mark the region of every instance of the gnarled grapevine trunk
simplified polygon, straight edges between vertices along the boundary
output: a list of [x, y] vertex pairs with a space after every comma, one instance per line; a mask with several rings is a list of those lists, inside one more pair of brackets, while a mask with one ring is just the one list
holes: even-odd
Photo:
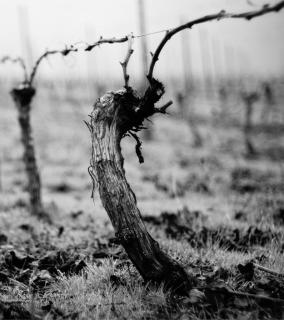
[[123, 164], [123, 158], [120, 145], [122, 138], [129, 132], [140, 126], [145, 116], [155, 113], [151, 93], [150, 97], [141, 99], [130, 89], [113, 92], [109, 92], [97, 100], [90, 116], [91, 120], [88, 124], [91, 133], [92, 141], [91, 175], [97, 184], [101, 200], [103, 205], [106, 210], [116, 232], [116, 236], [126, 251], [129, 257], [145, 281], [152, 281], [156, 283], [165, 283], [166, 287], [184, 293], [188, 292], [192, 286], [193, 282], [182, 267], [161, 250], [158, 244], [149, 234], [144, 224], [139, 210], [136, 204], [136, 198], [126, 179]]
[[24, 149], [24, 153], [23, 157], [28, 180], [28, 189], [30, 200], [31, 213], [36, 216], [43, 218], [45, 218], [46, 214], [43, 209], [42, 203], [41, 192], [41, 184], [39, 172], [37, 165], [36, 159], [33, 139], [32, 134], [32, 130], [30, 122], [30, 116], [31, 102], [33, 97], [35, 93], [35, 89], [30, 86], [22, 86], [18, 88], [14, 88], [11, 92], [14, 101], [18, 111], [18, 118], [21, 130], [21, 139]]

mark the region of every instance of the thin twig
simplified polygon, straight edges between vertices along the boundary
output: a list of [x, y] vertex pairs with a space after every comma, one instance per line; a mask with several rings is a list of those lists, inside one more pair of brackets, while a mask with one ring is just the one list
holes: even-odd
[[128, 40], [128, 36], [124, 36], [126, 37], [118, 38], [114, 38], [116, 37], [105, 39], [102, 37], [100, 37], [100, 39], [94, 43], [90, 45], [86, 45], [88, 46], [83, 50], [86, 51], [91, 51], [93, 48], [102, 44], [106, 44], [120, 43], [127, 42]]
[[254, 267], [257, 269], [262, 271], [273, 275], [280, 278], [284, 278], [284, 274], [279, 273], [275, 271], [262, 266], [255, 263], [253, 263]]
[[162, 107], [156, 108], [155, 107], [155, 112], [158, 113], [167, 114], [167, 111], [168, 107], [172, 105], [173, 103], [173, 101], [171, 100], [169, 101], [164, 105]]
[[230, 290], [228, 290], [229, 293], [236, 296], [254, 299], [254, 300], [267, 301], [284, 305], [284, 300], [279, 298], [270, 297], [262, 295], [257, 294], [253, 294], [249, 293], [236, 291]]
[[[197, 287], [195, 288], [201, 291], [208, 290], [210, 291], [208, 292], [215, 292], [216, 295], [221, 289], [221, 292], [229, 294], [235, 296], [244, 298], [249, 299], [255, 300], [261, 302], [261, 301], [265, 301], [273, 303], [283, 305], [284, 307], [284, 300], [280, 298], [271, 297], [263, 295], [257, 294], [253, 294], [245, 292], [236, 291], [232, 289], [224, 288], [216, 288], [213, 286], [209, 286], [211, 285], [204, 287]], [[205, 295], [206, 297], [206, 292]]]
[[128, 40], [128, 48], [126, 56], [124, 61], [120, 63], [122, 67], [124, 79], [125, 85], [125, 89], [128, 89], [129, 87], [129, 76], [127, 73], [127, 66], [132, 55], [134, 51], [132, 48], [133, 44], [133, 35], [131, 34], [127, 36]]
[[44, 59], [51, 55], [58, 54], [62, 54], [60, 55], [66, 56], [71, 52], [76, 52], [81, 50], [86, 51], [90, 51], [96, 47], [102, 44], [107, 44], [120, 43], [127, 42], [128, 40], [128, 36], [124, 36], [126, 37], [118, 38], [106, 38], [100, 37], [100, 39], [92, 44], [85, 43], [86, 46], [83, 48], [77, 46], [83, 43], [82, 42], [78, 42], [75, 44], [68, 46], [67, 46], [62, 50], [48, 50], [41, 55], [37, 60], [35, 63], [28, 81], [29, 84], [32, 85], [34, 79], [39, 66]]
[[93, 170], [93, 168], [91, 164], [88, 168], [88, 172], [92, 180], [92, 187], [91, 198], [94, 199], [94, 196], [97, 184], [97, 180]]
[[[27, 298], [27, 299], [9, 300], [0, 300], [0, 303], [7, 304], [12, 304], [25, 303], [30, 302], [32, 298]], [[37, 297], [36, 300], [49, 300], [53, 298], [57, 298], [55, 299], [61, 298], [65, 299], [69, 298], [71, 299], [75, 297], [74, 295], [70, 295], [70, 296], [61, 294], [63, 295], [57, 295], [49, 297]], [[98, 306], [110, 306], [114, 304], [112, 303], [99, 303], [97, 304], [86, 304], [85, 306], [90, 308], [90, 310]], [[113, 303], [116, 305], [124, 305], [127, 303], [123, 301], [121, 301]]]
[[131, 131], [129, 131], [129, 134], [136, 140], [136, 144], [135, 148], [137, 156], [139, 160], [139, 163], [144, 163], [144, 160], [141, 149], [142, 145], [142, 143], [140, 139], [136, 134]]
[[159, 58], [160, 53], [165, 45], [171, 38], [173, 36], [177, 33], [185, 29], [189, 29], [195, 25], [214, 20], [218, 21], [222, 19], [233, 18], [240, 18], [250, 20], [256, 17], [272, 12], [277, 12], [283, 8], [284, 8], [284, 1], [281, 1], [274, 5], [264, 5], [261, 9], [242, 13], [238, 14], [230, 13], [226, 13], [225, 9], [218, 13], [210, 15], [205, 16], [186, 23], [171, 30], [166, 32], [166, 34], [158, 46], [155, 52], [152, 56], [152, 58], [149, 70], [147, 77], [151, 85], [153, 77], [153, 73], [155, 65]]
[[33, 81], [39, 66], [42, 61], [46, 58], [51, 55], [58, 54], [62, 54], [60, 55], [67, 56], [70, 52], [74, 52], [78, 51], [78, 48], [76, 48], [72, 45], [68, 48], [66, 47], [65, 49], [61, 50], [48, 50], [41, 55], [36, 61], [31, 72], [28, 82], [31, 87], [33, 82]]
[[10, 62], [15, 64], [19, 64], [22, 69], [24, 73], [24, 82], [27, 82], [28, 78], [26, 66], [24, 60], [20, 57], [13, 58], [7, 55], [5, 56], [4, 56], [0, 59], [0, 63], [3, 64], [7, 62]]

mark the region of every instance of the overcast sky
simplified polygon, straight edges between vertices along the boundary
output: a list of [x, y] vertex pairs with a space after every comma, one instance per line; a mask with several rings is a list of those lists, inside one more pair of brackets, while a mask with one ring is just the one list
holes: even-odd
[[[7, 54], [24, 56], [28, 60], [27, 43], [23, 40], [25, 24], [25, 13], [28, 18], [28, 33], [32, 49], [32, 56], [33, 60], [47, 48], [52, 49], [62, 48], [66, 44], [82, 41], [94, 42], [100, 35], [105, 37], [118, 36], [123, 36], [131, 32], [139, 35], [138, 18], [138, 0], [0, 0], [0, 56]], [[185, 31], [183, 37], [179, 35], [172, 39], [165, 49], [157, 66], [157, 74], [180, 75], [183, 69], [182, 54], [182, 41], [186, 40], [190, 56], [187, 65], [191, 73], [198, 75], [206, 73], [221, 74], [229, 73], [240, 74], [248, 73], [262, 76], [284, 75], [284, 43], [283, 39], [284, 25], [284, 10], [279, 13], [274, 13], [249, 21], [226, 20], [219, 22], [213, 22], [198, 26], [189, 31]], [[181, 21], [188, 21], [206, 14], [218, 12], [222, 9], [233, 12], [255, 9], [270, 1], [252, 0], [144, 0], [145, 4], [147, 33], [153, 32], [170, 28], [179, 25]], [[71, 56], [67, 58], [52, 57], [41, 67], [41, 75], [57, 76], [86, 75], [100, 77], [117, 77], [121, 75], [121, 68], [118, 62], [123, 59], [127, 47], [123, 45], [111, 45], [96, 49], [90, 53], [83, 53]], [[135, 41], [134, 47], [135, 51], [130, 64], [130, 73], [137, 74], [142, 72], [140, 60], [141, 49], [139, 45], [141, 41], [138, 37]], [[147, 36], [149, 50], [153, 51], [163, 35], [163, 33]], [[2, 72], [12, 67], [1, 67]]]

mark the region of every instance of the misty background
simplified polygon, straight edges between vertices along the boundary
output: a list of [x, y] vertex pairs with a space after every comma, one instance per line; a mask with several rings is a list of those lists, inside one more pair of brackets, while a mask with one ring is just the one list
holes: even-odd
[[[190, 77], [201, 78], [209, 77], [213, 80], [224, 77], [282, 77], [284, 70], [284, 44], [283, 40], [284, 20], [284, 11], [277, 14], [273, 13], [249, 21], [232, 19], [198, 25], [175, 36], [166, 46], [161, 55], [155, 71], [157, 75], [165, 79], [181, 77], [184, 73], [184, 63]], [[91, 43], [96, 41], [101, 37], [122, 37], [132, 32], [136, 36], [141, 35], [138, 0], [107, 0], [103, 1], [85, 0], [80, 1], [70, 0], [52, 0], [48, 1], [28, 0], [0, 0], [0, 55], [23, 56], [30, 67], [37, 57], [47, 49], [63, 49], [65, 45], [76, 43], [85, 46], [85, 42]], [[155, 33], [144, 37], [134, 38], [134, 52], [129, 65], [129, 73], [132, 78], [141, 79], [144, 73], [142, 61], [142, 40], [146, 41], [149, 62], [150, 51], [154, 51], [164, 34], [155, 32], [172, 28], [191, 20], [207, 14], [215, 13], [223, 9], [229, 12], [239, 12], [257, 9], [269, 1], [221, 0], [154, 0], [156, 1], [144, 0], [145, 24], [145, 33]], [[122, 74], [119, 62], [123, 60], [127, 49], [127, 43], [122, 44], [104, 45], [89, 52], [71, 54], [67, 57], [52, 56], [42, 63], [38, 76], [53, 79], [80, 78], [98, 81], [122, 81]], [[17, 67], [1, 66], [1, 75], [17, 77], [20, 71]], [[277, 1], [270, 1], [271, 5]]]

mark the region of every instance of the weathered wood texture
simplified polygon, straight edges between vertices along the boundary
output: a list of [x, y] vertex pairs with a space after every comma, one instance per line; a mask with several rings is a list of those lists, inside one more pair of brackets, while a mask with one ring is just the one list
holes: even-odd
[[38, 170], [32, 133], [32, 130], [30, 122], [30, 116], [31, 102], [33, 97], [35, 93], [35, 89], [29, 86], [23, 86], [18, 88], [14, 88], [11, 92], [14, 101], [18, 111], [18, 120], [20, 125], [21, 133], [21, 140], [23, 145], [24, 151], [23, 157], [28, 180], [28, 190], [30, 199], [30, 203], [31, 213], [36, 216], [41, 217], [45, 216], [42, 204], [41, 191], [41, 184], [39, 170]]
[[92, 154], [90, 170], [91, 175], [98, 188], [102, 203], [107, 212], [115, 230], [116, 236], [126, 251], [129, 257], [140, 273], [145, 281], [152, 281], [159, 284], [164, 283], [166, 287], [184, 293], [188, 292], [192, 285], [192, 280], [181, 266], [160, 249], [159, 244], [151, 237], [146, 228], [136, 203], [136, 198], [134, 193], [126, 180], [120, 143], [122, 138], [129, 132], [138, 128], [141, 126], [144, 118], [156, 112], [154, 106], [151, 94], [147, 97], [147, 93], [141, 100], [132, 89], [113, 92], [109, 92], [96, 101], [88, 125], [91, 133], [92, 143]]

